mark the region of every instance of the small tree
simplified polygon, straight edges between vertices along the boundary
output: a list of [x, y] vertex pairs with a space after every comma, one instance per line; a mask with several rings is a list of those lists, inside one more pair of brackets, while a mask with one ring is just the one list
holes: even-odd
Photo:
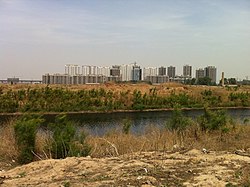
[[39, 116], [30, 115], [26, 115], [17, 120], [14, 126], [15, 137], [17, 146], [18, 147], [19, 153], [18, 159], [19, 163], [24, 164], [28, 163], [32, 161], [34, 157], [33, 153], [35, 149], [35, 142], [36, 132], [39, 124], [41, 124], [44, 120]]
[[64, 158], [70, 156], [87, 156], [90, 152], [91, 148], [85, 143], [85, 139], [86, 137], [84, 133], [77, 133], [72, 121], [69, 121], [65, 115], [58, 115], [55, 120], [55, 123], [51, 123], [49, 124], [49, 128], [52, 132], [52, 141], [50, 145], [51, 152], [53, 158]]
[[192, 125], [193, 124], [193, 120], [190, 118], [184, 116], [181, 110], [177, 107], [175, 107], [172, 113], [172, 115], [169, 122], [168, 122], [166, 127], [171, 130], [175, 130], [180, 135], [181, 143], [185, 142], [184, 141], [184, 138], [185, 132], [184, 132], [188, 126]]
[[212, 85], [211, 78], [207, 77], [201, 77], [203, 78], [198, 78], [197, 83], [199, 85]]
[[230, 126], [233, 127], [234, 127], [234, 122], [227, 116], [225, 111], [224, 110], [220, 110], [212, 111], [206, 107], [204, 109], [204, 114], [198, 118], [198, 122], [201, 128], [201, 130], [206, 131], [212, 131], [219, 130], [221, 133], [221, 137], [222, 135], [222, 134], [227, 132], [230, 130]]
[[185, 117], [182, 112], [179, 108], [174, 108], [173, 112], [172, 113], [172, 117], [171, 115], [170, 121], [168, 125], [168, 127], [172, 130], [182, 131], [185, 130], [188, 125], [190, 125], [190, 121], [191, 122], [189, 118]]

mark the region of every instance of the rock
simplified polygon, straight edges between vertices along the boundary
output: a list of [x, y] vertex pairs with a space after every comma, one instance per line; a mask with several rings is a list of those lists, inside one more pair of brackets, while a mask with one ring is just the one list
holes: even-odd
[[204, 148], [203, 147], [202, 151], [205, 155], [206, 154], [209, 152]]

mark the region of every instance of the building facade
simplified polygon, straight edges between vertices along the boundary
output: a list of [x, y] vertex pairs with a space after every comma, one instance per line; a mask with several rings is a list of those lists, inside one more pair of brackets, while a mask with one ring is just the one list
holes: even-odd
[[122, 81], [136, 81], [141, 80], [142, 71], [141, 70], [140, 66], [139, 66], [135, 63], [130, 64], [122, 65], [120, 66]]
[[216, 83], [216, 80], [217, 76], [216, 78], [217, 70], [215, 66], [207, 66], [205, 69], [205, 76], [210, 78], [211, 80], [211, 82]]
[[82, 75], [75, 75], [57, 74], [46, 74], [42, 76], [42, 83], [45, 84], [94, 84], [103, 83], [107, 81], [107, 80], [106, 76], [100, 75], [86, 75], [88, 76]]
[[172, 66], [171, 66], [167, 68], [167, 74], [169, 78], [174, 78], [176, 75], [176, 68]]
[[158, 68], [158, 75], [161, 76], [165, 76], [167, 72], [166, 71], [166, 67], [161, 66], [161, 67]]
[[138, 81], [142, 80], [142, 71], [140, 67], [141, 66], [139, 66], [135, 63], [132, 68], [132, 81]]
[[184, 65], [183, 68], [183, 76], [186, 78], [192, 78], [192, 66], [188, 65]]
[[66, 64], [65, 67], [65, 74], [70, 75], [79, 75], [80, 73], [80, 66], [73, 64]]
[[114, 67], [113, 65], [111, 69], [110, 67], [110, 76], [119, 76], [120, 78], [121, 74], [120, 66], [116, 65], [114, 65]]
[[145, 79], [146, 81], [146, 77], [149, 76], [157, 76], [157, 68], [155, 67], [145, 67], [147, 68], [143, 68], [143, 77], [142, 75], [144, 81]]
[[196, 77], [194, 77], [198, 80], [200, 78], [204, 78], [205, 74], [205, 73], [204, 69], [200, 68], [196, 70]]
[[169, 77], [165, 75], [166, 76], [161, 75], [158, 75], [154, 76], [147, 76], [145, 79], [145, 81], [150, 82], [153, 84], [159, 84], [169, 82]]

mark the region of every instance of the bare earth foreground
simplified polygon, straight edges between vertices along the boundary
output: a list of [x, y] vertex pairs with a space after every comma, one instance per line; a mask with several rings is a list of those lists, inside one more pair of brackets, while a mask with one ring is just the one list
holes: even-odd
[[220, 152], [212, 152], [205, 153], [199, 150], [193, 149], [192, 150], [174, 153], [152, 152], [144, 152], [108, 158], [75, 157], [71, 157], [61, 160], [48, 160], [38, 161], [9, 170], [0, 172], [0, 186], [88, 186], [158, 186], [224, 186], [241, 185], [243, 180], [249, 180], [243, 177], [245, 172], [249, 173], [250, 158], [248, 153], [244, 153], [240, 155], [234, 153]]

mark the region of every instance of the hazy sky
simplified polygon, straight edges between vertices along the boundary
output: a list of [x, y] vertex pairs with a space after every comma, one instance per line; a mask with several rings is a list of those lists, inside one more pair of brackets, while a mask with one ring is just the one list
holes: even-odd
[[24, 78], [41, 79], [42, 74], [49, 73], [64, 73], [64, 65], [69, 64], [109, 66], [117, 64], [128, 64], [136, 61], [141, 67], [164, 66], [176, 66], [178, 75], [182, 73], [182, 65], [188, 64], [193, 66], [193, 70], [210, 65], [217, 66], [219, 76], [223, 70], [226, 77], [250, 78], [250, 0], [0, 0], [0, 79], [14, 76]]

